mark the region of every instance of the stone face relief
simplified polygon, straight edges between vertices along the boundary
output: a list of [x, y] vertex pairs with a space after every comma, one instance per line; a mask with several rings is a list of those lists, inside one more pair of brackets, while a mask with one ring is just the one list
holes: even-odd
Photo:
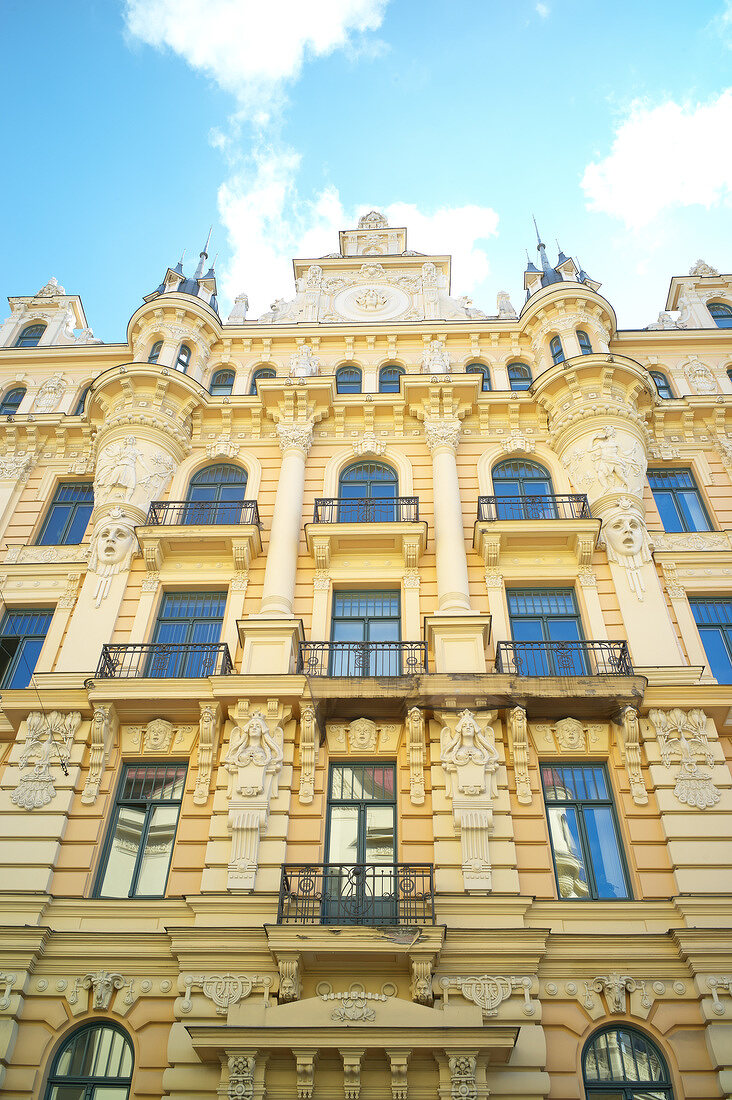
[[133, 519], [120, 508], [116, 506], [98, 523], [92, 537], [89, 565], [89, 571], [98, 575], [99, 579], [95, 592], [95, 606], [99, 607], [109, 593], [112, 578], [122, 571], [129, 570], [131, 560], [138, 548]]
[[600, 540], [605, 542], [609, 561], [622, 565], [627, 570], [630, 587], [639, 600], [643, 600], [646, 587], [642, 568], [651, 561], [651, 554], [648, 534], [644, 519], [639, 513], [633, 502], [627, 498], [623, 499], [607, 513], [603, 521]]
[[67, 386], [65, 379], [61, 373], [56, 373], [41, 386], [35, 399], [33, 407], [35, 412], [44, 413], [48, 413], [56, 410], [65, 393]]

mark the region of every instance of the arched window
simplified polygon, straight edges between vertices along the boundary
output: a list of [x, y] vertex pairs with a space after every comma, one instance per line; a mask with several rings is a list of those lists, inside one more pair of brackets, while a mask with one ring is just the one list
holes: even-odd
[[525, 364], [520, 362], [508, 363], [508, 376], [510, 389], [518, 391], [530, 389], [532, 381], [531, 369]]
[[653, 370], [649, 372], [654, 381], [658, 394], [662, 399], [673, 400], [674, 395], [667, 377], [663, 372]]
[[235, 524], [241, 522], [242, 506], [246, 494], [247, 473], [243, 468], [229, 463], [216, 463], [199, 470], [190, 481], [182, 522], [186, 524]]
[[87, 397], [91, 389], [91, 385], [87, 385], [80, 395], [72, 414], [72, 415], [77, 416], [83, 415]]
[[148, 363], [152, 364], [156, 364], [158, 361], [160, 353], [163, 347], [163, 341], [159, 340], [153, 344], [148, 357]]
[[491, 381], [488, 367], [481, 363], [477, 362], [473, 362], [468, 364], [465, 369], [466, 373], [471, 374], [478, 374], [482, 375], [481, 392], [491, 391]]
[[392, 467], [385, 463], [376, 461], [359, 461], [348, 466], [340, 473], [337, 522], [393, 522], [396, 518], [396, 499], [398, 491], [398, 482], [396, 473]]
[[553, 494], [551, 475], [545, 467], [528, 459], [515, 458], [502, 461], [493, 468], [492, 475], [495, 498], [496, 518], [500, 520], [556, 518], [556, 504]]
[[276, 371], [272, 368], [264, 367], [255, 371], [252, 377], [249, 391], [250, 395], [256, 395], [258, 392], [257, 385], [260, 380], [272, 379], [276, 377]]
[[588, 334], [583, 330], [577, 330], [577, 337], [581, 353], [584, 355], [592, 354], [592, 346]]
[[379, 376], [379, 393], [400, 393], [400, 378], [404, 373], [404, 369], [396, 364], [386, 364], [380, 369]]
[[708, 309], [718, 328], [732, 328], [732, 306], [722, 303], [708, 303]]
[[15, 343], [15, 348], [29, 348], [38, 346], [40, 340], [46, 328], [45, 324], [39, 323], [27, 326], [22, 330]]
[[550, 342], [550, 350], [552, 357], [553, 364], [558, 364], [565, 361], [565, 356], [560, 336], [554, 336]]
[[601, 1096], [607, 1100], [639, 1100], [646, 1097], [655, 1100], [672, 1100], [673, 1096], [669, 1072], [664, 1059], [657, 1047], [648, 1037], [633, 1029], [623, 1026], [615, 1026], [604, 1029], [592, 1037], [586, 1045], [583, 1057], [583, 1073], [587, 1100], [600, 1100]]
[[14, 415], [17, 411], [25, 395], [26, 391], [25, 387], [16, 387], [10, 390], [4, 395], [0, 404], [0, 415]]
[[336, 385], [337, 393], [362, 393], [362, 373], [359, 368], [351, 366], [342, 366], [336, 372]]
[[106, 1021], [84, 1025], [72, 1034], [61, 1047], [54, 1060], [44, 1100], [65, 1100], [72, 1097], [76, 1100], [125, 1100], [129, 1097], [133, 1066], [133, 1052], [131, 1042], [125, 1033], [114, 1024]]
[[210, 392], [212, 396], [226, 396], [231, 395], [235, 378], [235, 372], [230, 369], [221, 369], [212, 376], [210, 387]]
[[175, 365], [175, 369], [183, 373], [187, 373], [191, 358], [191, 350], [190, 346], [186, 344], [182, 344], [179, 349]]

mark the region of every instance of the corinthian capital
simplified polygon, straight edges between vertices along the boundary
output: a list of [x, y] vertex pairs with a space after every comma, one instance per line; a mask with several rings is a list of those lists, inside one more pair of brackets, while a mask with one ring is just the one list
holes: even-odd
[[277, 423], [276, 429], [282, 451], [292, 447], [302, 450], [306, 456], [312, 444], [313, 432], [313, 422], [309, 421], [304, 423], [289, 421]]
[[439, 446], [447, 446], [456, 451], [460, 439], [461, 425], [457, 418], [446, 418], [444, 419], [425, 419], [424, 427], [427, 445], [432, 453]]

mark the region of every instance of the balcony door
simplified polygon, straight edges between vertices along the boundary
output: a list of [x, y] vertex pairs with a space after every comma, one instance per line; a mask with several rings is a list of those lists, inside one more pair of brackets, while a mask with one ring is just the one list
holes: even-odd
[[394, 764], [364, 763], [335, 763], [331, 764], [326, 835], [326, 862], [323, 904], [323, 923], [397, 924], [396, 895], [396, 776]]
[[[172, 592], [164, 595], [153, 637], [154, 649], [150, 656], [146, 676], [159, 678], [192, 677], [206, 677], [214, 673], [216, 666], [216, 655], [215, 644], [219, 643], [227, 592]], [[166, 644], [173, 644], [175, 649], [165, 649]]]
[[388, 464], [374, 461], [352, 463], [341, 472], [339, 483], [338, 522], [393, 522], [396, 518], [396, 500], [398, 488], [397, 474]]
[[335, 644], [331, 648], [330, 676], [360, 676], [401, 675], [401, 658], [398, 646], [378, 643], [398, 643], [401, 637], [400, 614], [400, 591], [356, 591], [350, 590], [334, 592], [332, 617], [331, 640]]
[[517, 674], [531, 676], [568, 675], [588, 675], [588, 665], [580, 616], [573, 589], [538, 589], [534, 590], [508, 589], [507, 594], [512, 636], [514, 643], [514, 665]]
[[503, 461], [493, 468], [492, 475], [495, 496], [499, 498], [496, 502], [496, 514], [498, 520], [520, 520], [550, 518], [556, 518], [556, 504], [553, 498], [553, 488], [550, 473], [542, 465], [523, 459], [516, 458]]
[[241, 521], [242, 505], [246, 494], [247, 473], [243, 468], [229, 463], [217, 463], [206, 467], [194, 475], [189, 485], [183, 521], [186, 525], [203, 524], [236, 524]]

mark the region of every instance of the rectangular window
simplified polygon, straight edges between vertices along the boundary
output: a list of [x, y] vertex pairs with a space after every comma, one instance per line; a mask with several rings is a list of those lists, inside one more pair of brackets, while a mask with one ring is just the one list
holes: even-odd
[[[215, 646], [220, 639], [227, 592], [178, 592], [165, 594], [158, 616], [153, 639], [156, 649], [151, 656], [147, 675], [153, 677], [197, 677], [211, 675]], [[175, 649], [165, 650], [161, 648], [165, 643], [174, 645]]]
[[83, 539], [94, 505], [92, 482], [62, 482], [58, 486], [38, 539], [37, 545], [62, 545], [79, 544]]
[[559, 675], [587, 675], [589, 670], [582, 626], [573, 589], [508, 589], [507, 596], [512, 635], [515, 646], [514, 665], [521, 675], [536, 676]]
[[53, 609], [7, 610], [0, 627], [0, 688], [5, 689], [25, 688], [29, 685], [53, 615]]
[[117, 797], [104, 860], [95, 896], [113, 898], [164, 897], [186, 777], [186, 764], [167, 762], [147, 765], [129, 764], [125, 766]]
[[559, 897], [563, 899], [623, 899], [631, 896], [620, 843], [614, 809], [604, 765], [556, 764], [541, 763], [542, 783], [547, 812]]
[[690, 469], [667, 468], [667, 469], [648, 469], [648, 480], [653, 493], [654, 499], [666, 532], [683, 532], [706, 531], [712, 529], [701, 495], [697, 487]]
[[400, 647], [387, 644], [401, 641], [400, 591], [390, 591], [335, 591], [333, 599], [331, 642], [342, 644], [333, 646], [330, 672], [331, 676], [380, 675], [401, 675]]
[[701, 599], [690, 599], [689, 603], [702, 640], [711, 671], [719, 683], [726, 684], [732, 683], [732, 600], [723, 600], [709, 601]]

